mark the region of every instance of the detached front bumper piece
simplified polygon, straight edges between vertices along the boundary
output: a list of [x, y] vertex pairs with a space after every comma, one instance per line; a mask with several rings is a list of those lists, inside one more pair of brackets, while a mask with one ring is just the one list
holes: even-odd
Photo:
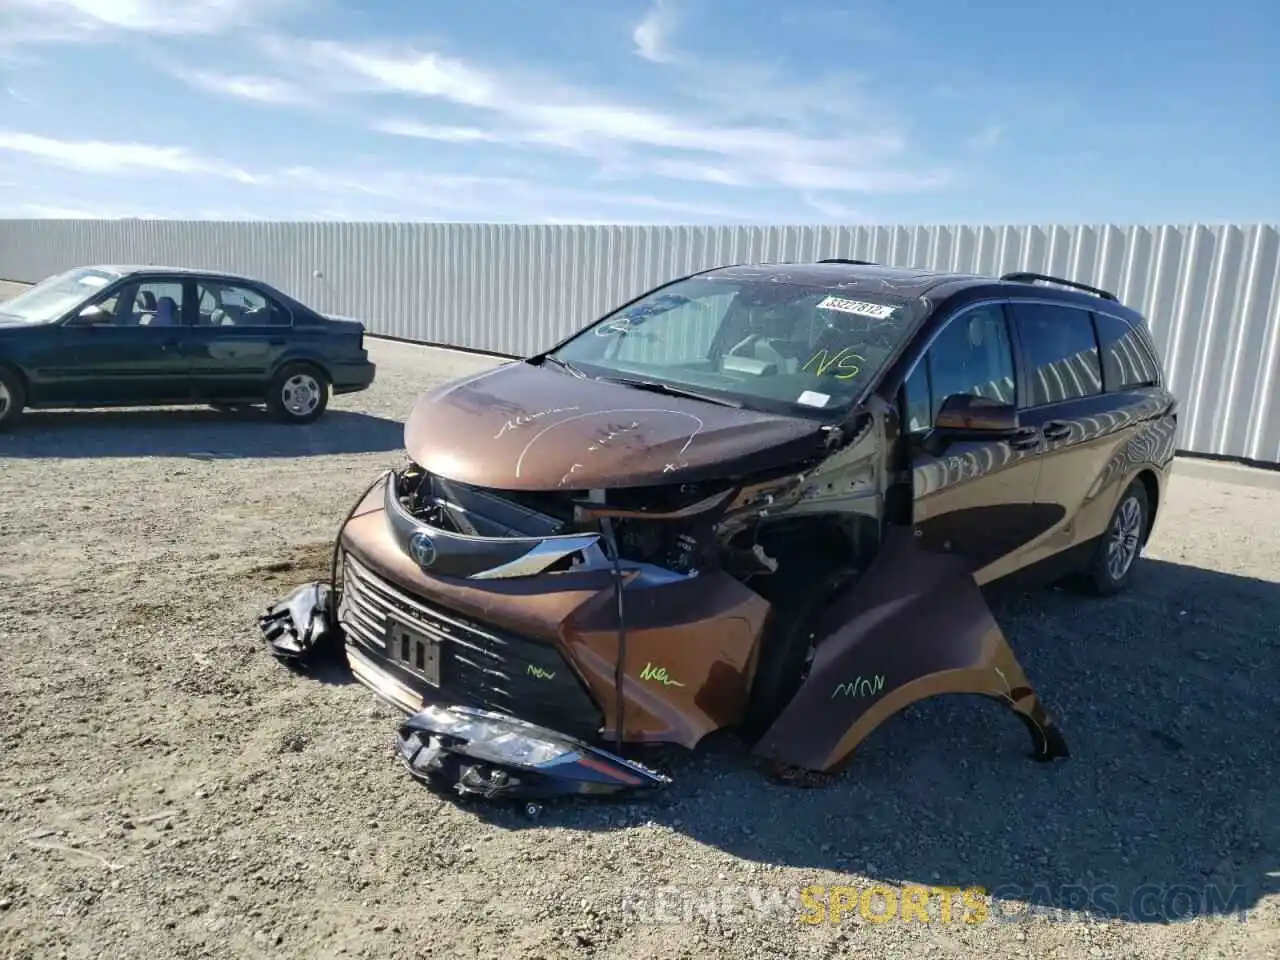
[[332, 651], [340, 642], [334, 620], [331, 585], [323, 582], [312, 582], [299, 587], [259, 617], [258, 624], [270, 652], [279, 659], [290, 661], [303, 661], [314, 655]]
[[410, 774], [420, 781], [452, 786], [459, 794], [491, 798], [536, 799], [570, 795], [608, 795], [661, 788], [671, 783], [669, 777], [563, 734], [502, 714], [459, 706], [429, 705], [402, 723], [398, 731], [397, 751]]

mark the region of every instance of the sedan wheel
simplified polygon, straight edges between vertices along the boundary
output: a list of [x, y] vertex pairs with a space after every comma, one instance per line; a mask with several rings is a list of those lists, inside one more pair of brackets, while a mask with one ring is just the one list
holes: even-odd
[[22, 383], [16, 376], [6, 369], [0, 368], [0, 429], [7, 427], [18, 419], [22, 412], [26, 402]]
[[326, 410], [330, 389], [330, 385], [326, 377], [318, 369], [307, 364], [291, 364], [280, 371], [273, 380], [268, 398], [268, 408], [276, 419], [297, 424], [311, 423]]
[[320, 386], [315, 377], [306, 374], [297, 374], [287, 380], [282, 391], [282, 403], [290, 414], [296, 417], [306, 417], [318, 406], [321, 390]]

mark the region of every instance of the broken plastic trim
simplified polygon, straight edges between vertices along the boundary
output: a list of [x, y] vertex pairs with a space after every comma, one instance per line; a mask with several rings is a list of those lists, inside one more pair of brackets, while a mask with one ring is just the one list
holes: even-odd
[[314, 655], [325, 655], [338, 651], [342, 642], [340, 625], [337, 621], [338, 598], [341, 592], [338, 582], [338, 569], [342, 534], [364, 499], [377, 484], [391, 475], [392, 470], [384, 470], [355, 500], [339, 528], [331, 549], [329, 582], [316, 581], [299, 586], [285, 598], [267, 609], [258, 619], [259, 628], [271, 653], [281, 660], [299, 661], [309, 659]]
[[258, 618], [259, 627], [270, 652], [279, 659], [296, 661], [306, 659], [314, 655], [331, 652], [338, 641], [338, 633], [333, 616], [333, 591], [329, 583], [313, 582], [298, 587], [284, 599], [274, 605]]
[[422, 782], [448, 785], [460, 794], [506, 799], [533, 799], [575, 795], [599, 796], [657, 789], [670, 784], [670, 778], [636, 763], [554, 731], [502, 714], [459, 706], [429, 705], [399, 725], [396, 750], [411, 775]]

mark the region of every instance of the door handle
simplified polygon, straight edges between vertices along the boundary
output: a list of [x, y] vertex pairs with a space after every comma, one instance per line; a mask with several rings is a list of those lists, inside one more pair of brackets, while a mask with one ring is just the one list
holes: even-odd
[[1043, 425], [1043, 434], [1046, 439], [1051, 440], [1058, 440], [1067, 438], [1070, 434], [1071, 428], [1069, 423], [1062, 421], [1050, 421]]
[[1009, 439], [1010, 446], [1016, 449], [1029, 449], [1038, 445], [1041, 440], [1041, 431], [1034, 427], [1019, 428]]

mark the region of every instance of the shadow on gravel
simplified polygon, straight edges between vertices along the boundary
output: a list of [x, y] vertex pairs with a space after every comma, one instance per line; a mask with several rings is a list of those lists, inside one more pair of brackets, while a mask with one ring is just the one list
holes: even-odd
[[[1027, 759], [1027, 735], [1010, 711], [980, 698], [954, 697], [925, 702], [892, 719], [863, 744], [844, 776], [813, 790], [769, 784], [741, 744], [726, 735], [692, 755], [660, 758], [676, 782], [655, 801], [636, 802], [622, 816], [616, 807], [585, 802], [542, 814], [542, 823], [607, 831], [651, 819], [742, 859], [800, 869], [800, 884], [860, 883], [817, 874], [824, 869], [900, 884], [983, 888], [1001, 903], [997, 915], [1024, 921], [1030, 913], [1061, 908], [1100, 918], [1159, 923], [1255, 908], [1260, 897], [1280, 890], [1280, 827], [1280, 749], [1275, 734], [1280, 718], [1274, 691], [1280, 688], [1280, 584], [1147, 559], [1126, 596], [1097, 601], [1052, 589], [993, 604], [1027, 671], [1067, 737], [1073, 758], [1047, 766]], [[494, 811], [493, 818], [514, 828], [521, 817]], [[740, 877], [733, 883], [769, 883]]]
[[222, 412], [210, 409], [156, 408], [79, 411], [40, 411], [27, 413], [14, 427], [0, 435], [0, 457], [26, 458], [166, 457], [200, 459], [284, 458], [393, 451], [403, 448], [403, 423], [359, 412], [328, 410], [316, 423], [299, 426], [274, 422], [261, 409]]

